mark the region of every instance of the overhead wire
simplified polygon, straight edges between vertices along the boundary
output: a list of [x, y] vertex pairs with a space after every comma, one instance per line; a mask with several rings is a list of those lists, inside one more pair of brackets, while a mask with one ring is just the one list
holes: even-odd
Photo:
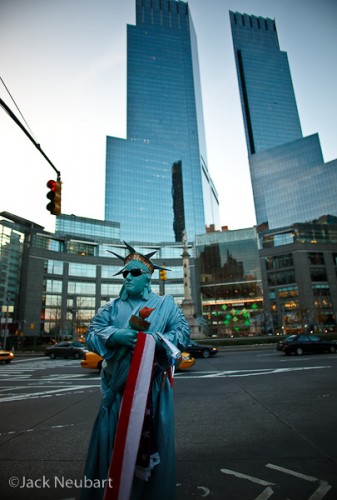
[[35, 134], [34, 134], [26, 120], [17, 104], [11, 93], [5, 83], [2, 77], [0, 75], [0, 79], [7, 92], [9, 95], [15, 106], [22, 118], [31, 134], [34, 139], [36, 139]]

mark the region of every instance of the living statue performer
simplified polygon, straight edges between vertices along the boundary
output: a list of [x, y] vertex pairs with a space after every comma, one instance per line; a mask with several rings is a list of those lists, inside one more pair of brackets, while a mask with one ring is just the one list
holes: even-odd
[[[104, 358], [101, 373], [101, 382], [102, 402], [92, 432], [84, 474], [87, 486], [93, 480], [95, 487], [83, 487], [81, 500], [95, 500], [102, 499], [104, 495], [104, 488], [100, 487], [107, 478], [115, 441], [124, 390], [140, 328], [130, 318], [146, 317], [147, 328], [141, 329], [154, 338], [155, 352], [150, 387], [143, 425], [148, 425], [147, 430], [143, 432], [139, 447], [137, 461], [132, 481], [130, 499], [155, 500], [174, 500], [176, 496], [176, 483], [174, 437], [174, 417], [172, 383], [170, 375], [170, 353], [156, 332], [182, 350], [189, 344], [190, 328], [181, 310], [170, 295], [159, 296], [151, 291], [150, 280], [154, 270], [163, 268], [152, 263], [150, 259], [155, 252], [147, 255], [138, 254], [129, 244], [125, 243], [129, 253], [125, 258], [114, 254], [124, 261], [124, 266], [117, 274], [123, 274], [124, 281], [118, 298], [111, 300], [97, 312], [88, 329], [87, 336], [87, 347]], [[150, 437], [150, 451], [144, 452], [149, 443], [145, 440]]]

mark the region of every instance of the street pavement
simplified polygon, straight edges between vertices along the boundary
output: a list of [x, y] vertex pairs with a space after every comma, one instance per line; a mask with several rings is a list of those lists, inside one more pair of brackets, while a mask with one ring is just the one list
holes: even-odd
[[[260, 349], [256, 351], [230, 352], [221, 350], [214, 358], [197, 360], [192, 370], [176, 374], [174, 388], [175, 398], [177, 481], [177, 500], [204, 498], [218, 500], [337, 500], [337, 437], [336, 433], [337, 411], [337, 355], [284, 356], [273, 349]], [[0, 365], [0, 406], [1, 410], [0, 461], [1, 498], [20, 500], [41, 499], [56, 500], [79, 499], [84, 464], [91, 430], [100, 402], [98, 373], [81, 369], [77, 360], [52, 360], [41, 358], [19, 358], [11, 365]]]

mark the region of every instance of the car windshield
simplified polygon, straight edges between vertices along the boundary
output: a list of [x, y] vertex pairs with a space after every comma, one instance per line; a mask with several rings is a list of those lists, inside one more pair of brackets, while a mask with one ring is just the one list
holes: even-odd
[[288, 337], [287, 336], [285, 340], [288, 342], [292, 342], [292, 341], [296, 340], [297, 336], [298, 335], [292, 335]]
[[71, 346], [81, 348], [85, 348], [85, 345], [80, 342], [77, 341], [73, 342], [68, 341], [64, 341], [55, 345], [54, 347], [69, 347]]

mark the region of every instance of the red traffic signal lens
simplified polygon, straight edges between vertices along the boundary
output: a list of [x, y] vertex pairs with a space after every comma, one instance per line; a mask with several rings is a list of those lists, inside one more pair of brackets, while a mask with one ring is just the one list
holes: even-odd
[[56, 187], [56, 181], [54, 180], [49, 180], [47, 183], [47, 187], [52, 190], [54, 191]]

